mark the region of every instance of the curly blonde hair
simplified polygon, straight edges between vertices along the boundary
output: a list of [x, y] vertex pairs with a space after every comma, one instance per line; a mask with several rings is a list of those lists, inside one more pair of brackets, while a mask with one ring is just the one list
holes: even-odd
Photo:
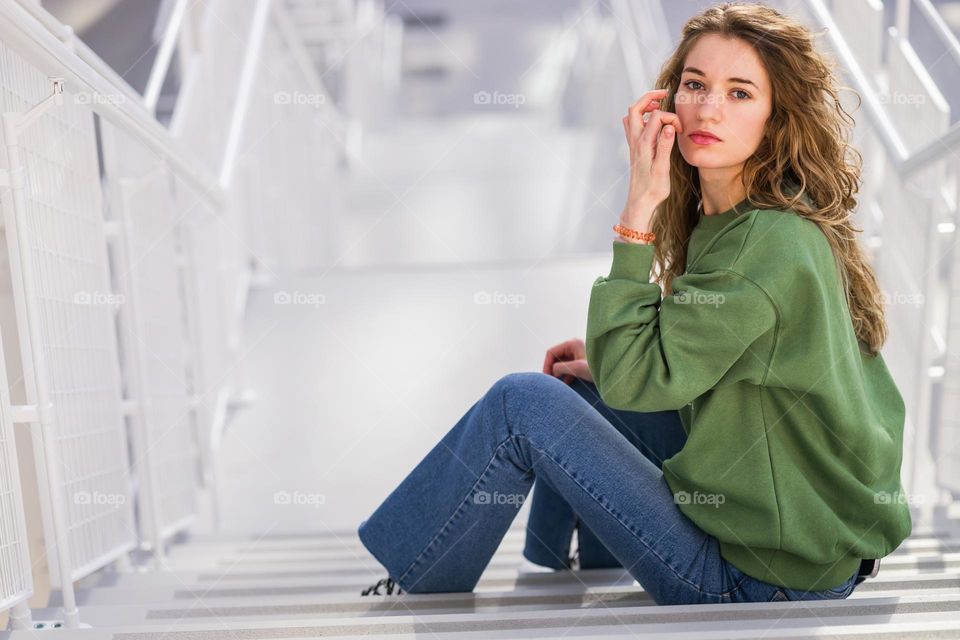
[[[852, 224], [863, 158], [847, 141], [855, 121], [840, 103], [834, 62], [814, 49], [813, 34], [805, 26], [765, 5], [727, 2], [709, 8], [685, 23], [677, 49], [663, 65], [655, 86], [668, 91], [659, 109], [673, 112], [685, 59], [699, 38], [710, 33], [743, 40], [755, 48], [769, 76], [773, 90], [772, 112], [765, 126], [764, 136], [755, 153], [746, 160], [740, 177], [747, 196], [758, 208], [791, 210], [817, 224], [829, 241], [843, 285], [855, 335], [871, 356], [879, 352], [886, 338], [883, 303], [876, 276], [858, 242], [856, 234], [864, 231]], [[650, 227], [658, 239], [655, 250], [656, 278], [669, 294], [673, 277], [684, 272], [688, 241], [699, 218], [700, 188], [697, 168], [686, 163], [675, 144], [670, 159], [671, 194], [658, 206]]]

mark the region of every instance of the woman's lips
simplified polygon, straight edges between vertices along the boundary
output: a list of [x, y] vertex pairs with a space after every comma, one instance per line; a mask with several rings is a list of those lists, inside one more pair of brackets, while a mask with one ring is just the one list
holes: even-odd
[[714, 137], [701, 134], [694, 133], [689, 136], [691, 140], [697, 144], [704, 145], [709, 145], [715, 143], [720, 142], [720, 140]]

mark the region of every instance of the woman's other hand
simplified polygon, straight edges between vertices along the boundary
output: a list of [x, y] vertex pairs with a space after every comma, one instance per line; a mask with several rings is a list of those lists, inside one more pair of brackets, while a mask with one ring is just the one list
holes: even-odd
[[[627, 115], [622, 119], [629, 150], [631, 171], [627, 202], [622, 218], [622, 223], [629, 227], [628, 222], [652, 215], [654, 209], [670, 195], [669, 159], [676, 136], [683, 132], [679, 117], [674, 113], [657, 108], [668, 93], [666, 89], [656, 89], [646, 93], [629, 107]], [[642, 117], [649, 112], [649, 118], [645, 124]]]
[[543, 373], [561, 378], [564, 383], [568, 384], [572, 383], [574, 378], [579, 378], [592, 383], [593, 379], [586, 359], [585, 344], [583, 340], [578, 338], [574, 338], [548, 348], [543, 365]]

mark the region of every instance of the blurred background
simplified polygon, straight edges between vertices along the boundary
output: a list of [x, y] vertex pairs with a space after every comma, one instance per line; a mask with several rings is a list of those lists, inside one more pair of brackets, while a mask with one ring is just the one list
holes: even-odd
[[[349, 591], [383, 573], [355, 540], [355, 528], [485, 391], [507, 372], [541, 370], [546, 348], [584, 333], [590, 285], [609, 270], [613, 232], [629, 186], [621, 116], [652, 84], [687, 20], [713, 2], [638, 0], [42, 0], [6, 0], [0, 7], [0, 109], [4, 112], [2, 286], [0, 306], [5, 377], [0, 436], [0, 609], [12, 609], [11, 625], [25, 627], [37, 621], [142, 620], [115, 616], [205, 585], [201, 570], [231, 572], [232, 586], [296, 584], [281, 568], [300, 565], [293, 549], [280, 545], [260, 576], [235, 576], [239, 542], [324, 537], [326, 557], [354, 563], [329, 573], [329, 591]], [[834, 56], [856, 124], [852, 142], [865, 158], [857, 219], [886, 293], [890, 338], [883, 355], [908, 403], [903, 476], [919, 534], [951, 529], [955, 491], [960, 490], [960, 254], [955, 250], [960, 189], [960, 0], [794, 0], [768, 3], [820, 32], [817, 45]], [[518, 559], [525, 505], [505, 546], [508, 564]], [[935, 547], [939, 564], [954, 571], [947, 543]], [[178, 581], [149, 582], [155, 571], [173, 571]]]

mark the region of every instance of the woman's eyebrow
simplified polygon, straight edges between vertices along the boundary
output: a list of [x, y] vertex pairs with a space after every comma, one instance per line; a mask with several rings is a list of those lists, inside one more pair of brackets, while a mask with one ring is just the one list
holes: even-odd
[[[753, 85], [754, 87], [759, 88], [755, 83], [747, 79], [735, 77], [728, 78], [728, 82], [740, 83]], [[706, 74], [702, 71], [694, 67], [687, 67], [683, 69], [684, 72], [688, 72], [700, 75], [706, 77]]]

